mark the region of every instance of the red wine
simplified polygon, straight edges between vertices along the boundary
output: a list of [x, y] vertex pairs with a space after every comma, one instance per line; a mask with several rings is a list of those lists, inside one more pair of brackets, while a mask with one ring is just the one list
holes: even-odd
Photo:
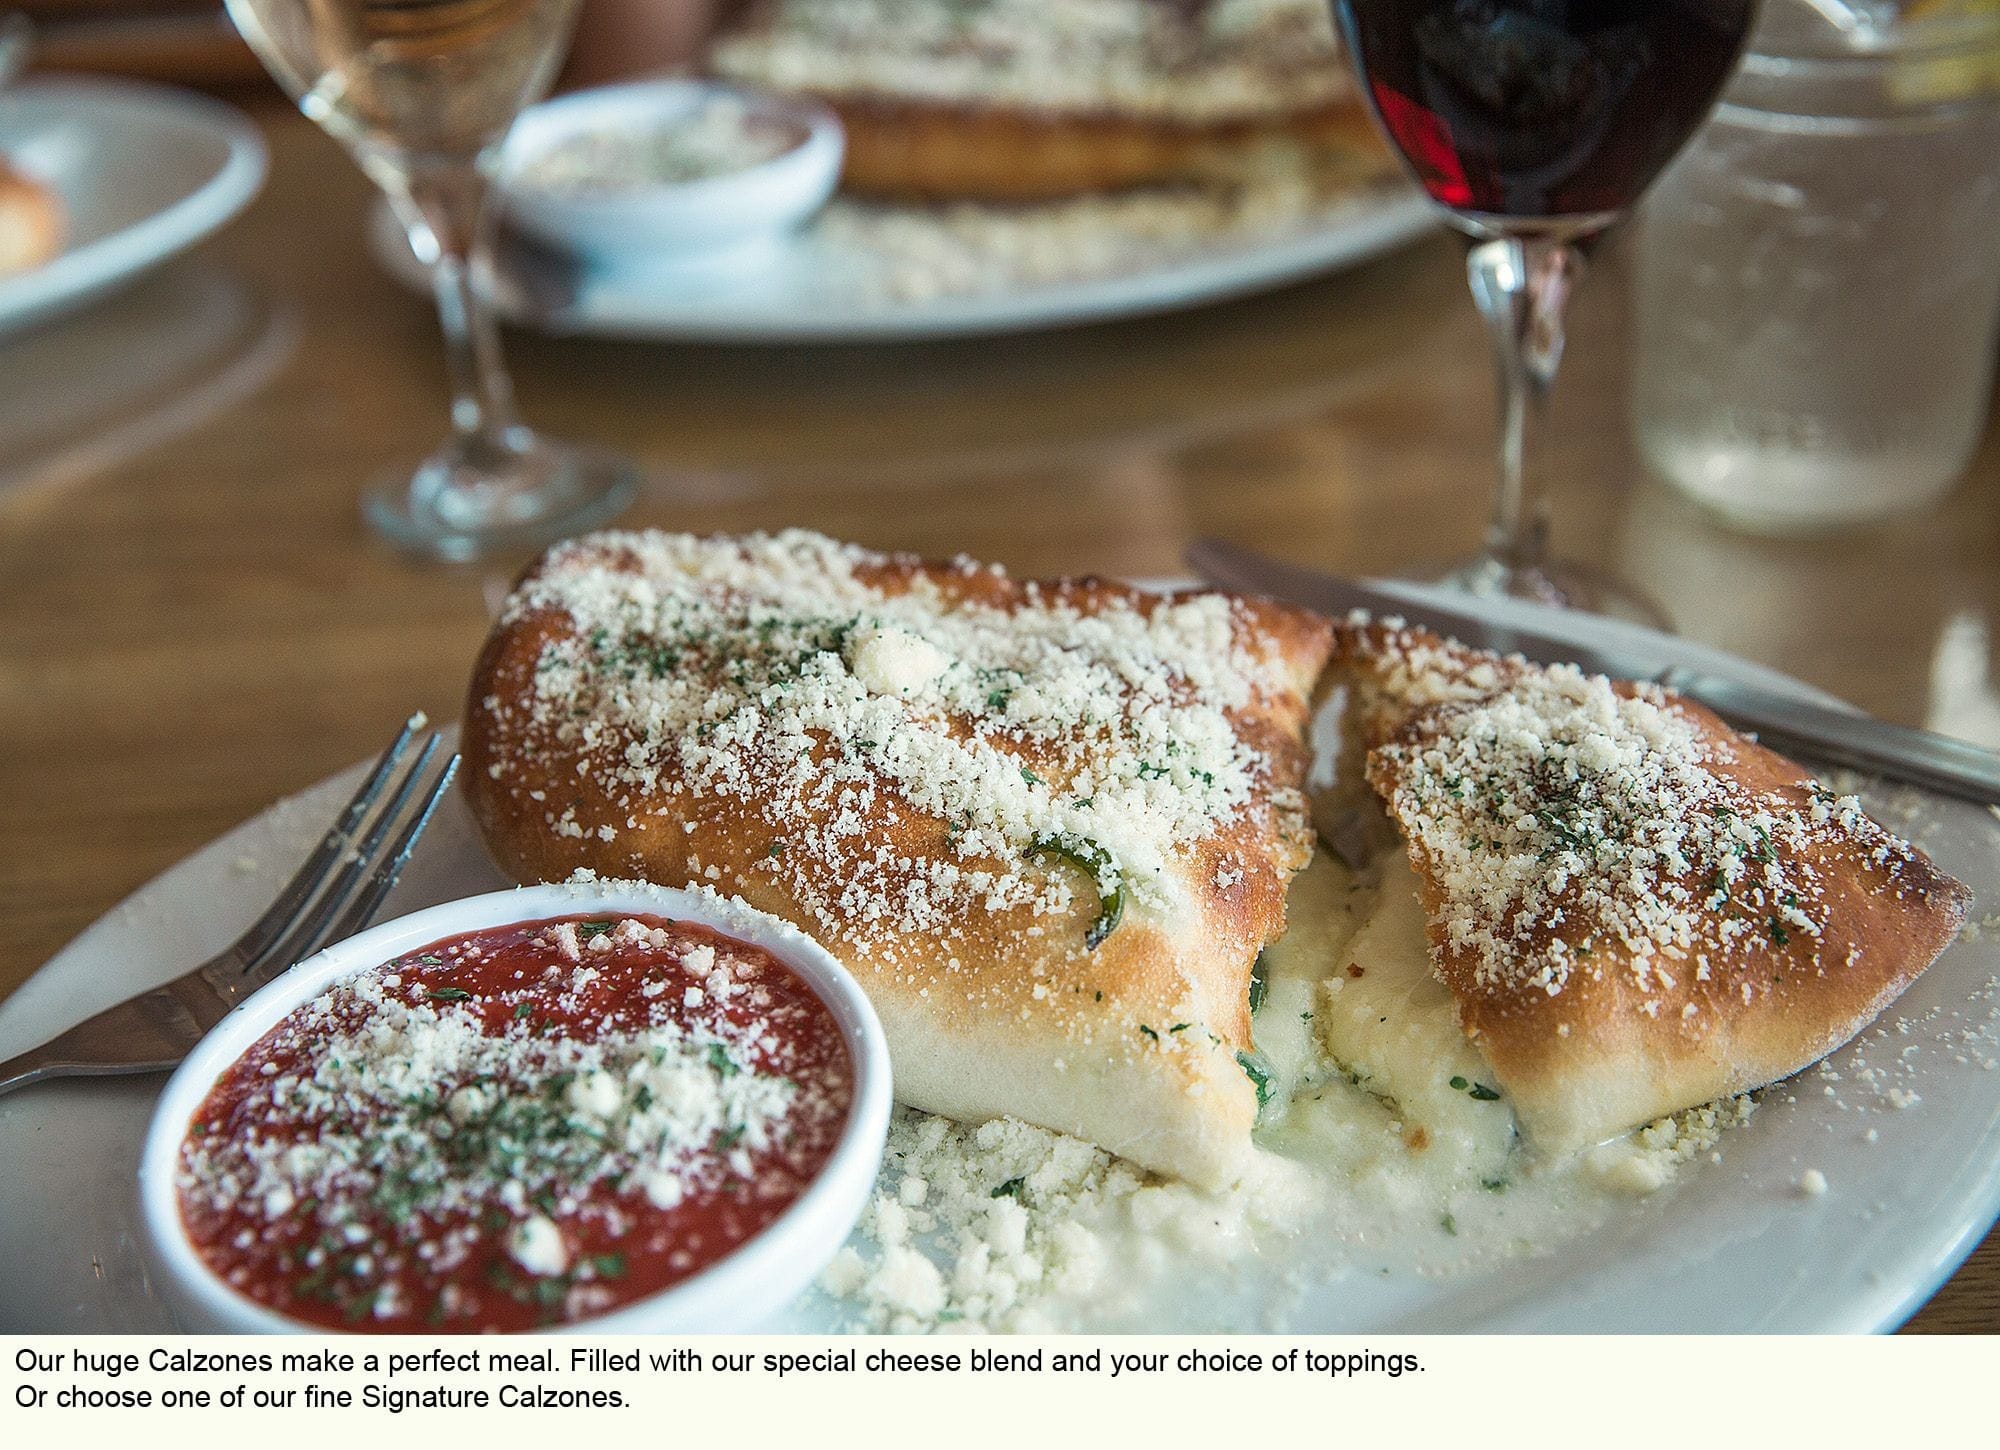
[[1334, 0], [1338, 16], [1376, 114], [1432, 197], [1457, 211], [1523, 218], [1567, 217], [1624, 211], [1702, 123], [1733, 69], [1755, 11], [1755, 0]]

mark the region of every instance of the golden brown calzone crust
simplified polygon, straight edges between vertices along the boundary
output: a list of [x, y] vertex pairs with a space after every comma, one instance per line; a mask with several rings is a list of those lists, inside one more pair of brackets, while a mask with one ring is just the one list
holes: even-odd
[[[1256, 1094], [1236, 1055], [1250, 1048], [1248, 979], [1257, 952], [1283, 930], [1286, 885], [1311, 852], [1301, 791], [1307, 697], [1327, 651], [1328, 625], [1304, 611], [1210, 593], [1152, 594], [1097, 578], [1023, 583], [985, 566], [870, 553], [796, 532], [738, 539], [608, 533], [556, 547], [526, 574], [486, 646], [472, 680], [464, 743], [468, 797], [497, 860], [519, 879], [558, 879], [578, 868], [672, 884], [701, 881], [791, 920], [823, 941], [858, 977], [885, 1021], [901, 1100], [964, 1119], [1009, 1115], [1086, 1137], [1145, 1166], [1214, 1185], [1231, 1179], [1248, 1150]], [[1091, 945], [1115, 901], [1123, 919]]]
[[1143, 185], [1208, 179], [1227, 170], [1228, 157], [1246, 148], [1280, 141], [1300, 145], [1350, 163], [1356, 183], [1392, 175], [1395, 168], [1364, 110], [1352, 103], [1335, 103], [1279, 120], [1182, 125], [1110, 115], [1038, 114], [1032, 111], [916, 103], [876, 97], [822, 96], [842, 121], [847, 141], [841, 185], [856, 194], [902, 200], [1020, 202], [1047, 201]]

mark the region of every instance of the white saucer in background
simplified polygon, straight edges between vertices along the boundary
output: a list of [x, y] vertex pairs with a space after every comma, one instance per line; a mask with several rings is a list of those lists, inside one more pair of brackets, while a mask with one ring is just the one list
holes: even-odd
[[[827, 202], [839, 180], [845, 142], [837, 117], [818, 104], [703, 80], [661, 79], [587, 89], [530, 107], [516, 121], [503, 144], [498, 185], [510, 220], [542, 241], [564, 251], [611, 261], [699, 256], [775, 239], [798, 227]], [[547, 182], [537, 168], [571, 144], [602, 138], [631, 147], [717, 113], [738, 139], [755, 128], [787, 145], [771, 157], [734, 169], [677, 180], [633, 181], [587, 188]]]
[[[1286, 224], [1240, 230], [1165, 252], [1150, 250], [1145, 229], [1100, 238], [1100, 244], [1131, 259], [1125, 268], [1076, 277], [917, 296], [901, 295], [888, 273], [898, 264], [880, 243], [889, 235], [905, 250], [949, 249], [964, 209], [860, 205], [838, 196], [811, 224], [754, 253], [755, 265], [710, 265], [702, 258], [666, 265], [579, 263], [534, 241], [515, 223], [504, 224], [490, 291], [498, 311], [512, 322], [550, 334], [758, 344], [905, 341], [1024, 332], [1163, 313], [1275, 288], [1372, 260], [1437, 228], [1440, 212], [1415, 186], [1393, 179], [1372, 184]], [[428, 276], [384, 203], [373, 218], [368, 243], [385, 269], [415, 290], [428, 290]]]

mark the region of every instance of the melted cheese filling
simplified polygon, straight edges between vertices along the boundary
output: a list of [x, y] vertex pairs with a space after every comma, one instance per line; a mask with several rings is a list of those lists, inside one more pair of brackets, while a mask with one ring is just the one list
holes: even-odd
[[1513, 1114], [1485, 1079], [1483, 1062], [1459, 1030], [1449, 993], [1432, 975], [1414, 878], [1400, 853], [1389, 852], [1360, 874], [1322, 851], [1291, 886], [1288, 933], [1265, 953], [1266, 997], [1254, 1020], [1255, 1042], [1276, 1069], [1279, 1106], [1257, 1133], [1266, 1157], [1285, 1160], [1326, 1194], [1357, 1192], [1390, 1217], [1437, 1232], [1452, 1203], [1464, 1191], [1502, 1191], [1519, 1172]]
[[1287, 1007], [1303, 997], [1309, 1004], [1271, 1023], [1271, 1031], [1289, 1044], [1301, 1025], [1312, 1029], [1307, 1048], [1318, 1048], [1332, 1069], [1389, 1109], [1401, 1123], [1403, 1143], [1413, 1155], [1435, 1155], [1465, 1174], [1491, 1178], [1503, 1175], [1516, 1138], [1513, 1115], [1488, 1080], [1484, 1062], [1460, 1030], [1450, 993], [1433, 975], [1414, 875], [1402, 853], [1388, 853], [1372, 886], [1322, 852], [1294, 885], [1290, 905], [1295, 925], [1267, 954], [1267, 971], [1294, 988], [1286, 993]]
[[1708, 1104], [1665, 1118], [1565, 1160], [1535, 1160], [1522, 1145], [1513, 1113], [1481, 1056], [1461, 1031], [1452, 996], [1432, 971], [1424, 914], [1406, 854], [1389, 848], [1358, 873], [1322, 850], [1294, 882], [1289, 899], [1290, 929], [1265, 955], [1268, 995], [1254, 1022], [1255, 1044], [1275, 1066], [1280, 1108], [1259, 1132], [1260, 1146], [1318, 1176], [1397, 1184], [1389, 1198], [1432, 1211], [1473, 1186], [1497, 1194], [1532, 1180], [1542, 1196], [1602, 1191], [1641, 1196], [1663, 1187], [1676, 1164], [1710, 1148], [1717, 1134], [1750, 1114], [1749, 1098]]

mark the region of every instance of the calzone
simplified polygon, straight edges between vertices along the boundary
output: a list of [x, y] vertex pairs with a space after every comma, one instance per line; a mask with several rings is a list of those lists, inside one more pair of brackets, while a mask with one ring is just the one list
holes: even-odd
[[1287, 884], [1311, 855], [1302, 735], [1331, 626], [1303, 610], [1206, 591], [1162, 594], [1095, 579], [1025, 582], [966, 559], [929, 564], [797, 532], [729, 538], [610, 532], [559, 545], [532, 567], [506, 603], [471, 684], [464, 743], [469, 797], [493, 854], [520, 880], [560, 879], [579, 868], [673, 884], [702, 883], [785, 917], [821, 940], [859, 977], [887, 1028], [898, 1098], [963, 1120], [1005, 1115], [1084, 1137], [1151, 1169], [1218, 1186], [1241, 1172], [1263, 1084], [1250, 1039], [1249, 983], [1257, 953], [1284, 928]]
[[1434, 974], [1450, 993], [1460, 1028], [1484, 1060], [1532, 1146], [1549, 1155], [1572, 1151], [1672, 1112], [1767, 1084], [1818, 1060], [1873, 1020], [1955, 937], [1971, 895], [1963, 885], [1802, 768], [1731, 729], [1702, 706], [1669, 691], [1483, 653], [1417, 629], [1357, 619], [1339, 626], [1330, 687], [1345, 694], [1348, 768], [1358, 766], [1407, 853], [1424, 916]]

